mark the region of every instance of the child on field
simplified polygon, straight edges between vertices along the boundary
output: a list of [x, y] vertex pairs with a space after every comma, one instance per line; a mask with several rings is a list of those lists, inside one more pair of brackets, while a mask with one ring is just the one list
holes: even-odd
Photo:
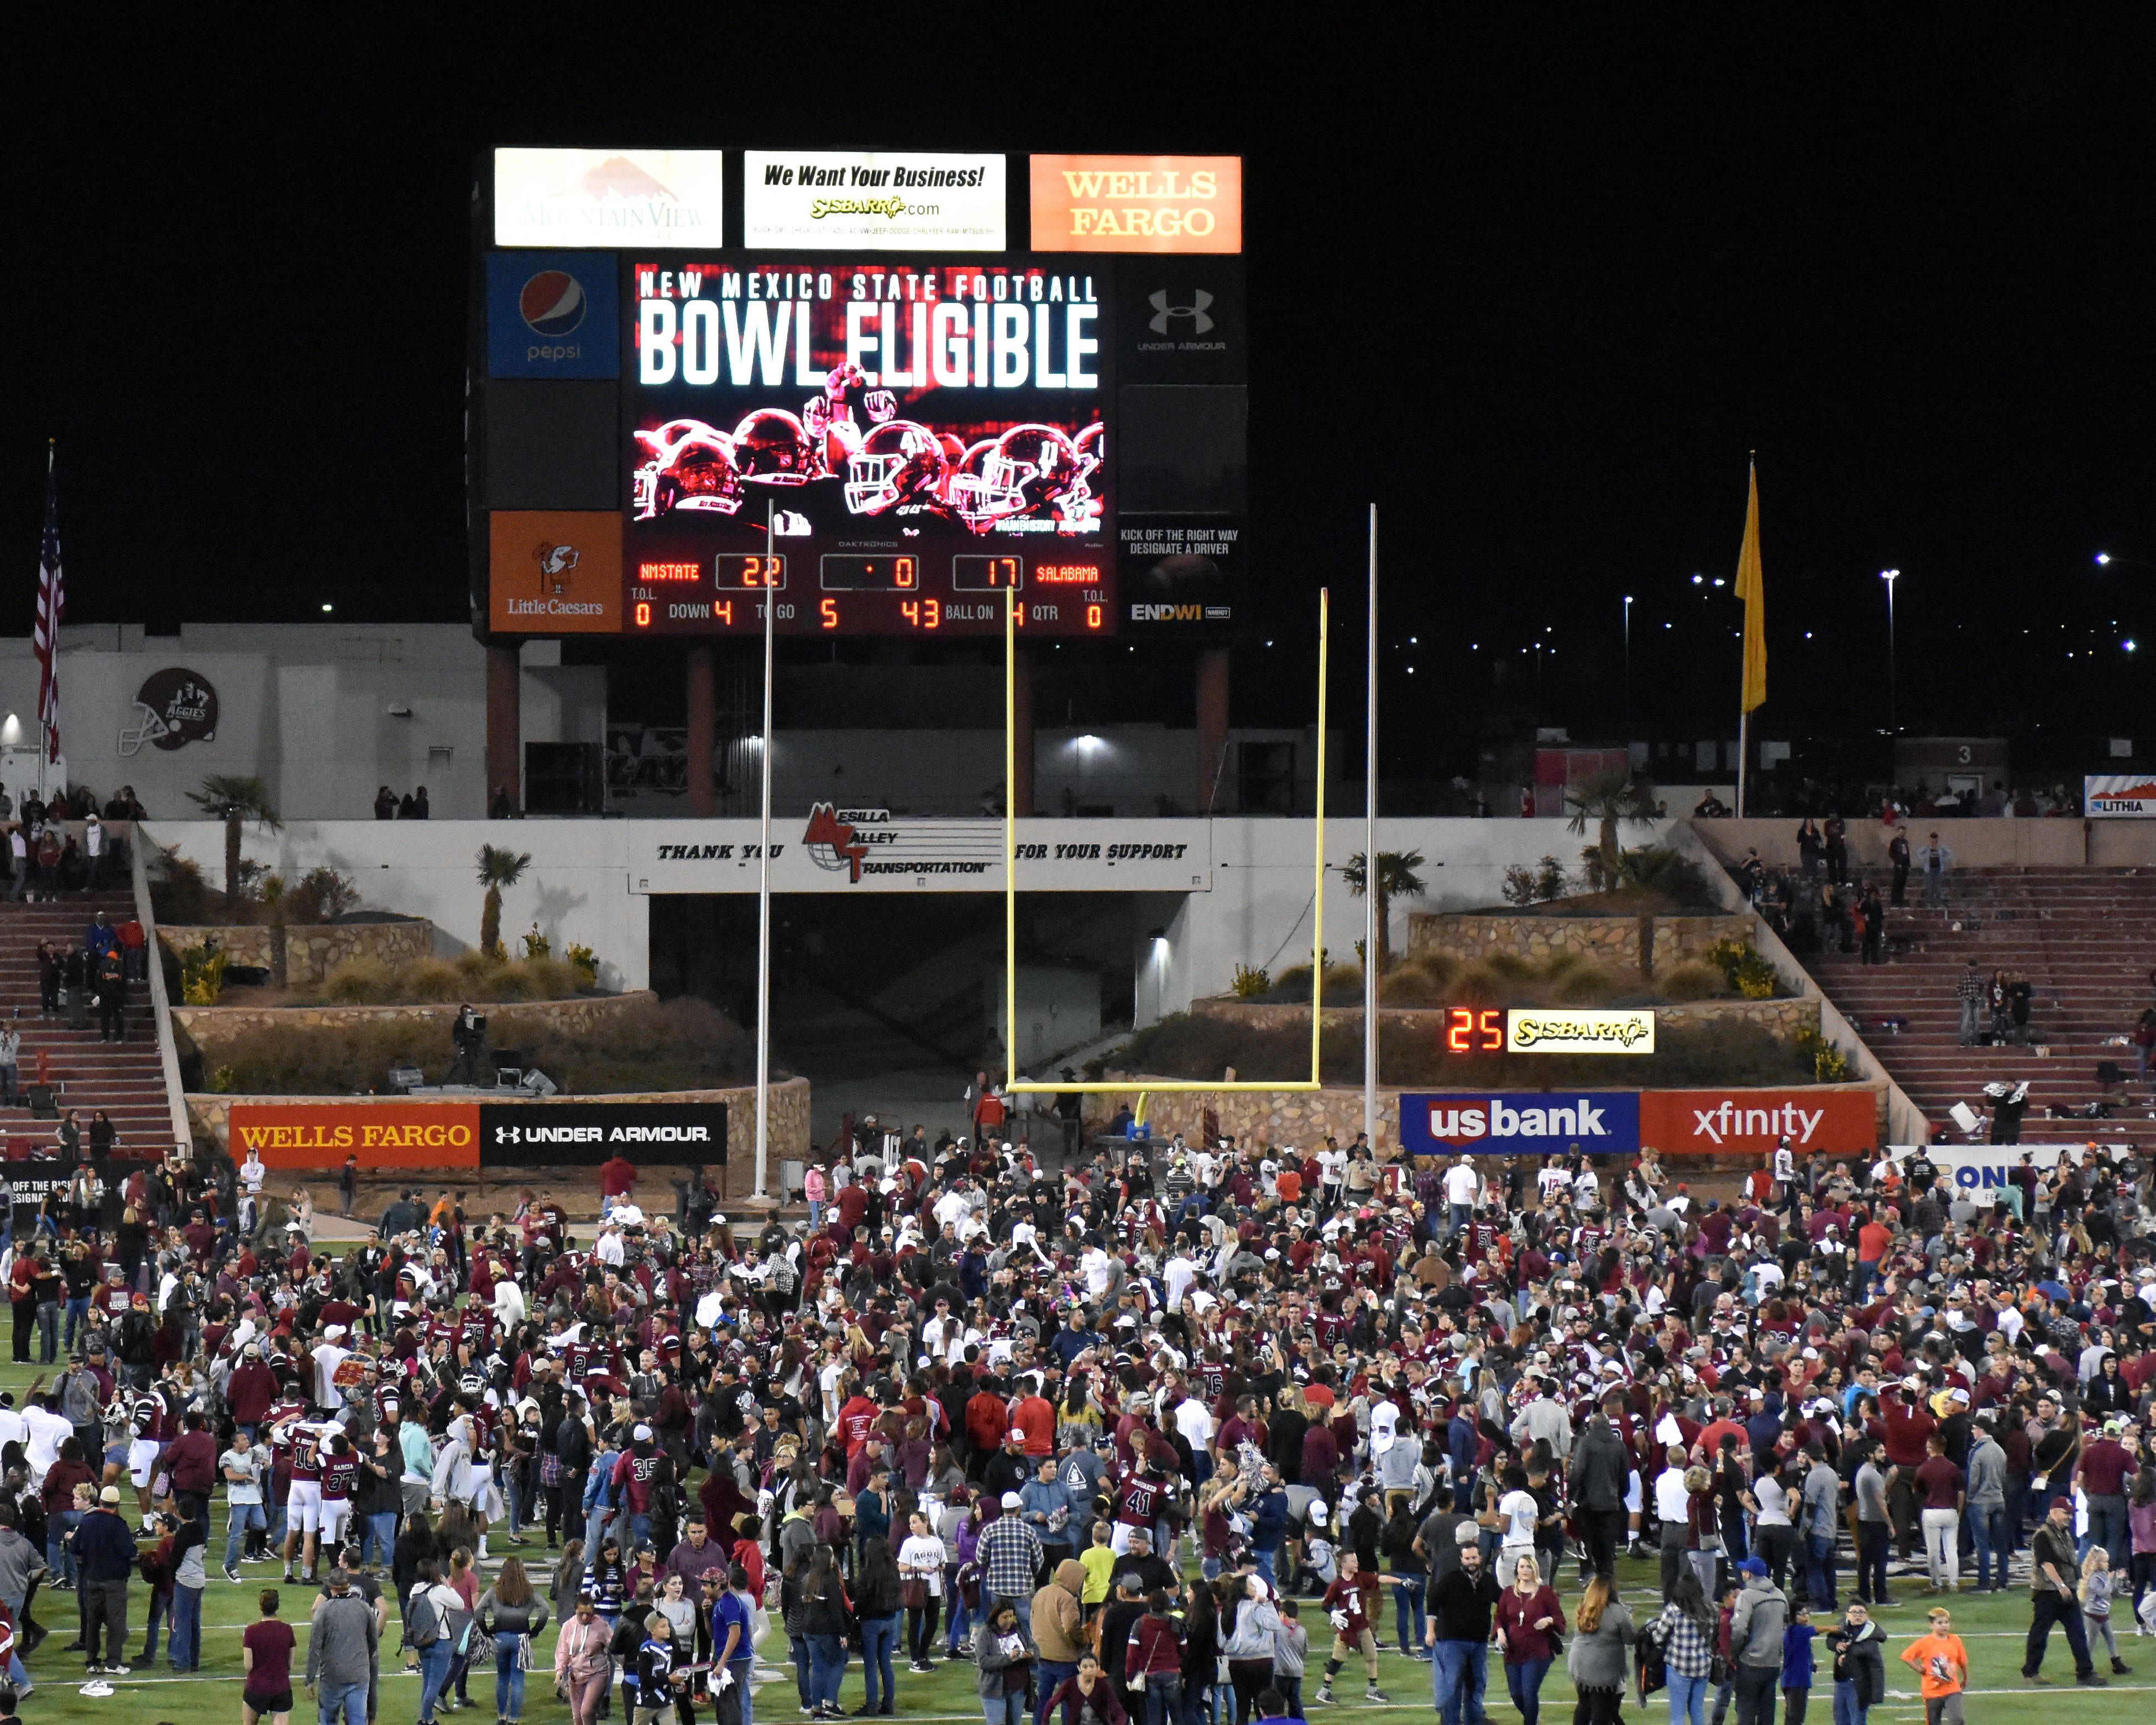
[[1111, 1547], [1111, 1525], [1105, 1517], [1093, 1521], [1091, 1545], [1079, 1560], [1086, 1574], [1081, 1598], [1084, 1617], [1089, 1622], [1101, 1610], [1108, 1597], [1111, 1574], [1116, 1559]]
[[1814, 1639], [1817, 1632], [1811, 1622], [1809, 1606], [1792, 1601], [1789, 1621], [1785, 1628], [1781, 1684], [1784, 1697], [1784, 1725], [1804, 1725], [1815, 1669]]
[[2092, 1546], [2084, 1562], [2079, 1594], [2092, 1655], [2097, 1640], [2101, 1639], [2108, 1654], [2112, 1673], [2126, 1674], [2132, 1669], [2121, 1660], [2112, 1621], [2112, 1598], [2117, 1578], [2110, 1569], [2108, 1553], [2103, 1547]]
[[1905, 1648], [1900, 1658], [1921, 1674], [1920, 1686], [1925, 1707], [1926, 1725], [1964, 1725], [1963, 1694], [1969, 1676], [1965, 1644], [1952, 1631], [1951, 1614], [1943, 1607], [1933, 1607], [1928, 1614], [1929, 1632]]

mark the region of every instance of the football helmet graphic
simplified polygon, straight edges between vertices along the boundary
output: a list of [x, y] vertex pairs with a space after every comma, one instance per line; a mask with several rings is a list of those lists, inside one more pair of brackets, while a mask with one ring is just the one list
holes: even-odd
[[1011, 428], [988, 446], [976, 445], [966, 456], [966, 471], [953, 476], [947, 485], [951, 501], [970, 527], [983, 532], [998, 521], [1019, 517], [1055, 520], [1067, 526], [1082, 526], [1096, 519], [1101, 506], [1087, 480], [1098, 465], [1097, 457], [1081, 454], [1068, 433], [1050, 424], [1029, 424]]
[[817, 465], [810, 439], [801, 420], [783, 409], [766, 408], [753, 411], [742, 420], [732, 435], [735, 459], [742, 479], [751, 482], [780, 485], [800, 485], [816, 476]]
[[874, 426], [849, 461], [844, 493], [847, 509], [855, 515], [875, 515], [891, 511], [911, 511], [940, 506], [948, 465], [943, 447], [934, 434], [916, 422], [894, 419]]
[[654, 430], [637, 430], [634, 436], [648, 457], [634, 475], [634, 516], [646, 521], [679, 510], [736, 513], [746, 495], [732, 439], [726, 434], [697, 419], [669, 420]]
[[146, 742], [162, 751], [176, 751], [192, 741], [213, 742], [218, 720], [218, 697], [213, 686], [198, 674], [176, 666], [156, 672], [142, 684], [118, 737], [118, 752], [123, 757], [136, 755]]

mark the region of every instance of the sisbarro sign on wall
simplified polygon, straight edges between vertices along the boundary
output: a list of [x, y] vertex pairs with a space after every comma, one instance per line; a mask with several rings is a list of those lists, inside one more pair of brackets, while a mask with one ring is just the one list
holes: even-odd
[[1655, 1050], [1655, 1014], [1650, 1010], [1617, 1010], [1570, 1009], [1509, 1009], [1507, 1015], [1507, 1047], [1508, 1051], [1556, 1054], [1652, 1054]]
[[743, 196], [744, 241], [749, 248], [895, 249], [918, 246], [963, 250], [1001, 251], [1006, 245], [1005, 158], [1001, 153], [817, 151], [751, 151], [745, 152]]

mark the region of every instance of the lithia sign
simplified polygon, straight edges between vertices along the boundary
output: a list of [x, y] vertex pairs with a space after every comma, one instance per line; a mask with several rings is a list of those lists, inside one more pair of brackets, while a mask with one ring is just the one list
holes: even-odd
[[[1001, 819], [915, 817], [890, 809], [820, 803], [787, 824], [783, 842], [776, 825], [770, 854], [774, 890], [791, 892], [873, 891], [1003, 891], [1005, 831]], [[1210, 822], [1172, 819], [1024, 820], [1017, 824], [1017, 885], [1024, 891], [1188, 891], [1209, 890], [1212, 876]], [[757, 822], [748, 820], [635, 823], [629, 886], [639, 893], [756, 891], [762, 863]]]

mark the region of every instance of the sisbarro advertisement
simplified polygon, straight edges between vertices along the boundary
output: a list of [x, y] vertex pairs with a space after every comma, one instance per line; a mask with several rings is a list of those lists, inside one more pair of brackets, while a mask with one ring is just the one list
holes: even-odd
[[838, 151], [746, 151], [743, 199], [744, 244], [757, 249], [935, 249], [1001, 252], [1006, 244], [1005, 157], [1000, 153], [870, 152]]
[[1656, 1016], [1651, 1009], [1623, 1010], [1554, 1008], [1508, 1010], [1507, 1016], [1507, 1047], [1508, 1051], [1558, 1054], [1652, 1054], [1655, 1050]]

